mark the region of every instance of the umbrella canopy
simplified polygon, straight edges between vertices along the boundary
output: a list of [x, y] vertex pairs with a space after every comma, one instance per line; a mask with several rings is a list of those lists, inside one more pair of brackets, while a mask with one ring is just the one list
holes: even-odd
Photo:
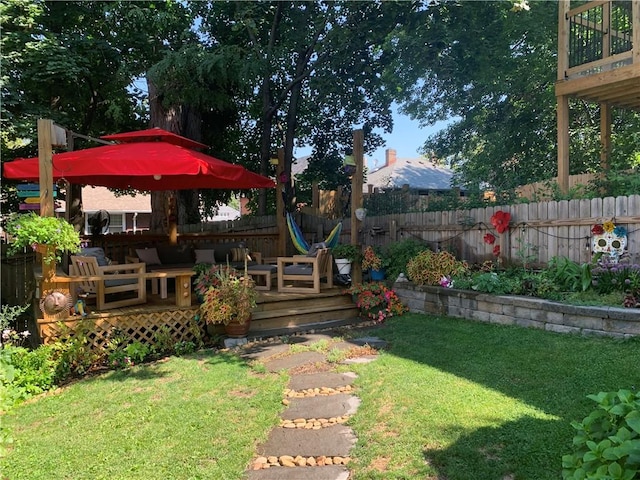
[[[52, 165], [54, 181], [63, 178], [74, 184], [105, 186], [110, 188], [148, 190], [223, 189], [275, 188], [275, 181], [252, 172], [239, 165], [231, 164], [191, 149], [168, 142], [179, 141], [172, 137], [184, 138], [159, 129], [150, 129], [165, 132], [168, 136], [153, 136], [153, 138], [172, 139], [167, 141], [140, 141], [140, 137], [134, 140], [136, 132], [121, 135], [130, 135], [131, 142], [97, 147], [83, 150], [54, 154]], [[38, 158], [12, 160], [3, 164], [4, 177], [10, 179], [39, 182], [39, 163]], [[198, 142], [184, 139], [199, 146]], [[151, 138], [143, 135], [143, 139]]]
[[102, 136], [100, 138], [108, 140], [114, 140], [123, 143], [147, 141], [161, 141], [191, 149], [199, 150], [208, 148], [207, 145], [198, 142], [171, 132], [170, 132], [157, 127], [149, 129]]

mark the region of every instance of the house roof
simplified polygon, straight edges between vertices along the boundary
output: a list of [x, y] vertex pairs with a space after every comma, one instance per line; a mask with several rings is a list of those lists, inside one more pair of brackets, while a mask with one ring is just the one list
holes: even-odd
[[398, 158], [392, 163], [369, 173], [363, 186], [364, 192], [368, 191], [368, 184], [372, 185], [376, 188], [401, 188], [405, 185], [409, 185], [411, 188], [421, 190], [450, 190], [452, 187], [451, 182], [453, 173], [450, 169], [439, 166], [424, 157], [418, 158]]

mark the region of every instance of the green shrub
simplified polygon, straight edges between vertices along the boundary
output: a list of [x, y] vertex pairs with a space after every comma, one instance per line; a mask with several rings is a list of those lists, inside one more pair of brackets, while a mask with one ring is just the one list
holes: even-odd
[[587, 263], [579, 264], [565, 257], [553, 257], [549, 262], [545, 271], [551, 281], [555, 283], [561, 291], [578, 292], [583, 292], [589, 289], [592, 283], [591, 263]]
[[395, 281], [401, 273], [405, 273], [407, 269], [407, 265], [411, 259], [423, 251], [428, 250], [428, 247], [422, 243], [414, 239], [407, 239], [387, 245], [382, 253], [383, 265], [386, 271], [386, 275], [391, 281]]
[[601, 392], [597, 395], [589, 395], [588, 398], [596, 402], [598, 407], [580, 422], [575, 421], [570, 424], [578, 432], [573, 439], [574, 453], [562, 457], [563, 479], [570, 480], [596, 479], [609, 480], [632, 480], [637, 478], [640, 471], [640, 393], [627, 390], [620, 390], [616, 392]]
[[50, 346], [42, 345], [37, 348], [30, 350], [22, 347], [12, 348], [11, 360], [15, 369], [15, 376], [13, 381], [13, 385], [24, 390], [26, 397], [42, 393], [54, 387], [56, 383], [56, 362], [53, 357], [53, 352]]
[[466, 262], [459, 261], [450, 253], [445, 251], [436, 253], [429, 250], [424, 250], [410, 260], [407, 265], [407, 275], [409, 279], [418, 285], [438, 285], [442, 277], [450, 277], [454, 275], [459, 275], [468, 269]]
[[73, 332], [69, 331], [63, 331], [59, 340], [51, 344], [56, 371], [55, 377], [57, 382], [74, 375], [81, 376], [88, 372], [91, 366], [98, 362], [100, 355], [92, 350], [87, 335], [87, 330], [79, 329]]

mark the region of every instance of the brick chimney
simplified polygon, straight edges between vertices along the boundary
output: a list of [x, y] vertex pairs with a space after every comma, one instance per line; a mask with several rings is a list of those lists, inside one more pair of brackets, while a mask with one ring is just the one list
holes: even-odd
[[396, 150], [394, 149], [386, 149], [385, 154], [385, 167], [391, 166], [392, 165], [396, 163]]

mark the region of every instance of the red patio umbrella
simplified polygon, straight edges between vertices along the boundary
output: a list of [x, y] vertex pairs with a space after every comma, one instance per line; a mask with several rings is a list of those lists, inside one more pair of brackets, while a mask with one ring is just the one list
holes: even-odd
[[[136, 132], [106, 136], [112, 138], [120, 136], [119, 140], [130, 141], [125, 143], [103, 146], [53, 155], [52, 165], [54, 181], [63, 178], [74, 184], [101, 186], [123, 189], [132, 188], [140, 190], [229, 189], [265, 188], [276, 187], [273, 180], [250, 171], [241, 166], [229, 163], [185, 147], [200, 148], [204, 145], [160, 129], [151, 129], [155, 136], [148, 131]], [[38, 158], [12, 160], [3, 164], [4, 178], [34, 182], [39, 182], [39, 163]], [[159, 141], [146, 141], [154, 138]], [[181, 142], [185, 146], [176, 145]]]

